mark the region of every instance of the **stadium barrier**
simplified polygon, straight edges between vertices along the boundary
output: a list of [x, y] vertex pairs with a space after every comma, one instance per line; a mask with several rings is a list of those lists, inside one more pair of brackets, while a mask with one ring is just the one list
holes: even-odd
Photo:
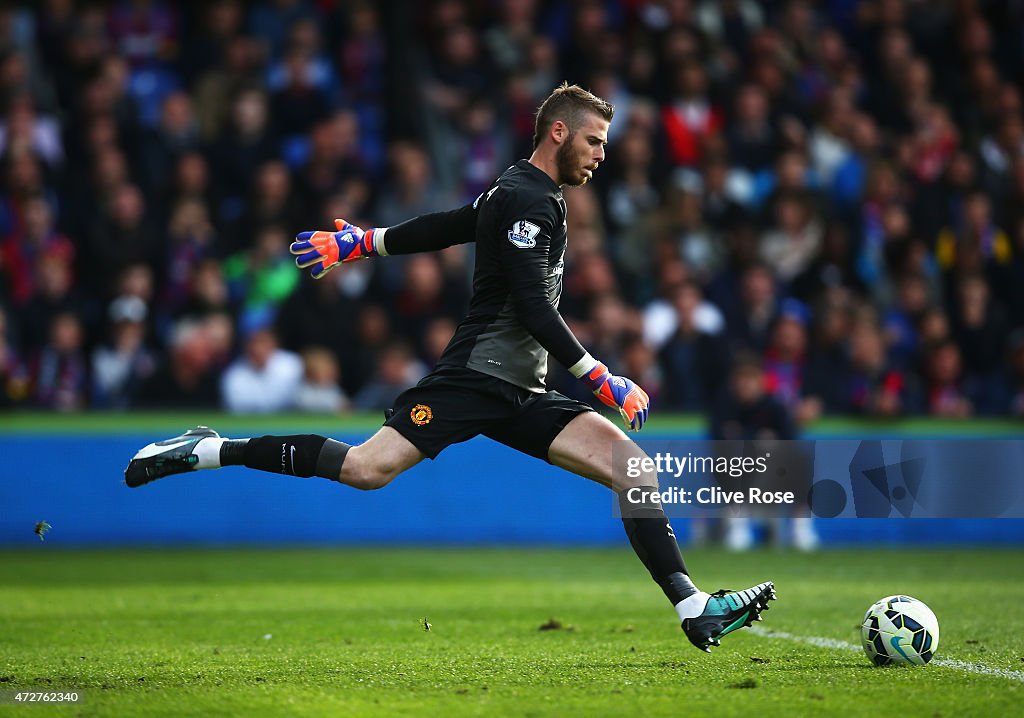
[[[612, 495], [605, 489], [481, 437], [449, 449], [436, 461], [425, 460], [382, 491], [363, 493], [323, 480], [270, 475], [234, 467], [164, 480], [132, 491], [122, 484], [123, 469], [134, 452], [147, 442], [173, 435], [191, 420], [160, 415], [55, 417], [51, 415], [7, 416], [0, 424], [0, 546], [26, 545], [40, 541], [32, 529], [41, 520], [53, 526], [45, 540], [64, 546], [131, 545], [329, 544], [574, 545], [620, 544], [624, 539], [620, 521], [614, 517]], [[923, 545], [1024, 543], [1024, 520], [934, 520], [818, 519], [816, 526], [825, 545], [864, 544]], [[209, 422], [232, 436], [318, 431], [351, 443], [362, 441], [374, 430], [377, 422], [364, 418], [327, 422], [306, 417], [218, 418]], [[1016, 437], [1018, 427], [994, 422], [953, 425], [917, 423], [869, 429], [880, 437], [960, 435]], [[834, 438], [866, 435], [866, 425], [836, 421], [820, 424], [811, 435]], [[686, 418], [661, 422], [660, 437], [699, 436], [700, 422]], [[681, 540], [690, 533], [686, 519], [673, 520]]]

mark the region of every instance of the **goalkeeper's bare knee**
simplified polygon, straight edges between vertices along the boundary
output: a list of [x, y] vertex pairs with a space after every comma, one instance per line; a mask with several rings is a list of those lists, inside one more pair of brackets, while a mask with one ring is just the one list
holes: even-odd
[[365, 445], [354, 447], [350, 451], [339, 478], [341, 482], [354, 488], [365, 491], [377, 490], [385, 487], [401, 472], [402, 468], [387, 456], [376, 455]]

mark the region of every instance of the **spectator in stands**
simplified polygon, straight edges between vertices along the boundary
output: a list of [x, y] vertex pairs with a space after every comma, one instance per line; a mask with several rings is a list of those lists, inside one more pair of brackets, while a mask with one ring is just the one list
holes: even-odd
[[996, 413], [1003, 402], [1005, 353], [1005, 343], [1009, 326], [1001, 306], [993, 302], [988, 284], [982, 275], [972, 275], [962, 279], [958, 287], [957, 306], [953, 316], [953, 333], [960, 348], [966, 375], [975, 391], [975, 412], [982, 414]]
[[768, 99], [764, 89], [755, 84], [746, 84], [738, 90], [735, 97], [735, 111], [726, 133], [729, 150], [729, 157], [734, 165], [754, 174], [767, 170], [773, 165], [781, 148], [781, 139], [772, 121]]
[[[271, 92], [276, 92], [292, 84], [300, 84], [305, 88], [314, 91], [325, 104], [330, 105], [336, 100], [338, 92], [338, 83], [334, 67], [323, 49], [320, 29], [316, 21], [311, 17], [303, 17], [292, 23], [287, 30], [286, 50], [283, 59], [272, 63], [267, 71], [267, 84]], [[309, 116], [314, 117], [319, 113], [311, 112]], [[307, 131], [310, 127], [306, 126], [303, 131]]]
[[733, 187], [735, 175], [724, 155], [719, 154], [708, 158], [703, 167], [702, 215], [707, 223], [719, 233], [732, 229], [747, 220], [747, 209], [740, 203], [741, 193]]
[[57, 197], [46, 184], [44, 170], [38, 159], [31, 153], [24, 151], [3, 154], [0, 167], [3, 177], [3, 192], [0, 196], [0, 236], [16, 229], [27, 202], [34, 198], [42, 196], [53, 206], [57, 206]]
[[172, 329], [167, 353], [162, 363], [142, 386], [136, 398], [136, 405], [140, 407], [166, 409], [217, 408], [218, 384], [212, 343], [207, 328], [201, 320], [188, 319], [177, 322]]
[[289, 237], [283, 227], [274, 225], [261, 226], [255, 233], [251, 249], [232, 256], [223, 265], [224, 275], [234, 301], [240, 308], [239, 322], [241, 331], [245, 333], [254, 329], [272, 325], [275, 321], [280, 307], [294, 291], [301, 277], [294, 271], [294, 262], [288, 251]]
[[47, 201], [41, 196], [27, 197], [22, 208], [20, 222], [11, 227], [11, 231], [0, 242], [0, 277], [6, 285], [6, 293], [15, 304], [24, 306], [37, 291], [36, 283], [38, 279], [39, 265], [45, 258], [59, 256], [70, 262], [75, 258], [75, 248], [69, 238], [56, 230], [53, 213]]
[[[216, 209], [213, 203], [213, 194], [208, 161], [203, 153], [196, 151], [189, 151], [181, 154], [177, 159], [172, 176], [168, 183], [165, 202], [169, 208], [186, 201], [198, 202], [207, 213], [208, 220], [213, 220]], [[167, 222], [168, 218], [164, 217], [160, 221]]]
[[212, 311], [203, 317], [202, 322], [213, 371], [219, 375], [228, 367], [235, 352], [236, 337], [234, 316], [227, 311]]
[[430, 321], [425, 330], [422, 351], [420, 357], [425, 366], [435, 366], [448, 344], [454, 335], [456, 328], [456, 323], [448, 317], [442, 316]]
[[[334, 78], [325, 79], [321, 60], [315, 53], [315, 48], [300, 44], [290, 45], [286, 52], [281, 67], [272, 72], [270, 87], [272, 91], [270, 101], [277, 129], [285, 140], [293, 142], [297, 148], [304, 135], [319, 121], [327, 117], [332, 107], [331, 87]], [[280, 75], [280, 79], [275, 78], [274, 74]]]
[[876, 122], [870, 115], [858, 112], [849, 118], [849, 137], [850, 151], [844, 155], [835, 168], [831, 185], [831, 197], [839, 211], [847, 217], [855, 205], [862, 199], [869, 167], [878, 161], [881, 143]]
[[465, 111], [461, 116], [458, 124], [459, 150], [456, 156], [460, 158], [461, 171], [457, 179], [457, 195], [462, 202], [470, 202], [488, 189], [491, 183], [505, 168], [504, 159], [511, 156], [508, 139], [499, 123], [494, 107], [484, 96], [476, 96], [469, 100]]
[[108, 203], [92, 231], [82, 263], [83, 275], [89, 278], [93, 293], [101, 297], [107, 296], [111, 285], [111, 279], [131, 264], [144, 263], [152, 266], [158, 264], [157, 257], [162, 254], [159, 244], [159, 234], [155, 232], [146, 213], [146, 204], [143, 194], [136, 185], [124, 184], [114, 190], [110, 196]]
[[358, 314], [356, 326], [352, 329], [354, 338], [352, 342], [357, 348], [356, 352], [349, 351], [341, 355], [348, 358], [348, 364], [343, 364], [343, 377], [348, 377], [347, 392], [352, 396], [357, 395], [360, 390], [373, 379], [378, 370], [378, 360], [389, 341], [393, 341], [392, 322], [386, 310], [379, 304], [369, 304]]
[[956, 270], [969, 271], [973, 268], [985, 271], [1010, 263], [1012, 255], [1010, 239], [1006, 232], [993, 221], [991, 200], [983, 192], [975, 191], [964, 199], [959, 222], [943, 228], [936, 241], [935, 254], [939, 267], [947, 272], [947, 277]]
[[817, 419], [821, 412], [822, 401], [819, 396], [806, 392], [805, 375], [807, 364], [807, 326], [810, 316], [807, 308], [795, 300], [787, 300], [783, 304], [779, 315], [771, 331], [771, 338], [763, 357], [763, 367], [765, 375], [765, 386], [768, 393], [783, 403], [800, 425]]
[[439, 315], [451, 316], [459, 305], [453, 306], [446, 295], [444, 278], [438, 257], [434, 255], [421, 254], [409, 258], [406, 264], [401, 288], [393, 300], [394, 311], [392, 317], [394, 328], [418, 349], [422, 348], [425, 335], [429, 323]]
[[[238, 124], [235, 105], [241, 95], [260, 86], [260, 76], [258, 70], [258, 48], [253, 38], [236, 34], [228, 40], [217, 62], [205, 68], [195, 81], [195, 109], [202, 139], [206, 142], [214, 142], [230, 130], [232, 123]], [[226, 0], [218, 4], [229, 4], [234, 0]]]
[[877, 297], [883, 295], [888, 277], [885, 252], [887, 239], [896, 224], [904, 226], [906, 222], [901, 222], [901, 214], [904, 203], [905, 188], [894, 166], [884, 161], [875, 165], [870, 169], [866, 183], [865, 194], [857, 221], [859, 237], [855, 245], [859, 247], [856, 259], [858, 278]]
[[248, 249], [251, 245], [250, 233], [256, 228], [274, 225], [281, 227], [295, 227], [302, 216], [301, 208], [294, 193], [293, 180], [287, 165], [277, 159], [271, 159], [256, 167], [254, 178], [246, 182], [249, 189], [248, 196], [244, 211], [231, 226], [228, 238], [222, 247], [222, 254], [229, 255]]
[[356, 408], [363, 410], [381, 410], [389, 408], [397, 395], [416, 384], [426, 373], [425, 366], [416, 360], [409, 345], [401, 341], [392, 341], [382, 347], [377, 357], [376, 369], [367, 384], [363, 386], [355, 397], [354, 402]]
[[818, 180], [823, 187], [832, 187], [838, 168], [844, 164], [852, 153], [849, 139], [852, 121], [855, 113], [853, 99], [848, 91], [837, 86], [830, 89], [822, 101], [817, 123], [813, 126], [808, 139], [808, 148], [810, 160]]
[[166, 260], [161, 263], [164, 267], [164, 290], [161, 305], [172, 313], [178, 312], [185, 302], [191, 290], [196, 269], [205, 259], [213, 255], [216, 242], [215, 232], [204, 204], [196, 199], [182, 201], [173, 208], [169, 222]]
[[833, 222], [824, 228], [821, 250], [814, 258], [809, 266], [794, 278], [789, 287], [792, 296], [810, 305], [835, 293], [859, 292], [863, 289], [856, 274], [853, 262], [853, 255], [846, 226], [839, 222]]
[[55, 318], [62, 313], [91, 313], [92, 305], [75, 286], [74, 278], [73, 257], [66, 248], [61, 251], [53, 251], [36, 258], [33, 279], [33, 293], [25, 303], [17, 306], [23, 346], [26, 350], [39, 349], [52, 335], [51, 326]]
[[[108, 205], [115, 191], [122, 186], [130, 183], [130, 169], [126, 154], [119, 148], [117, 137], [99, 138], [99, 144], [82, 150], [90, 155], [82, 160], [82, 165], [76, 170], [73, 185], [67, 189], [66, 202], [62, 205], [63, 225], [78, 228], [93, 226], [97, 220], [97, 210]], [[101, 135], [116, 126], [112, 118], [106, 117], [95, 121], [95, 126]], [[81, 235], [81, 229], [76, 229], [76, 237]]]
[[841, 413], [883, 418], [890, 418], [902, 414], [906, 405], [907, 381], [904, 372], [892, 366], [887, 358], [884, 334], [872, 322], [862, 321], [854, 327], [850, 337], [850, 370], [846, 376], [835, 377], [831, 380], [845, 384], [845, 407]]
[[765, 378], [760, 361], [754, 355], [741, 355], [733, 364], [728, 380], [710, 408], [710, 437], [716, 440], [744, 440], [765, 439], [788, 440], [796, 438], [796, 430], [791, 416], [786, 406], [765, 391]]
[[84, 332], [81, 321], [72, 311], [55, 314], [50, 322], [48, 342], [35, 354], [31, 364], [31, 383], [32, 403], [37, 407], [59, 411], [75, 411], [84, 409], [87, 405], [88, 379], [88, 364], [84, 351]]
[[29, 393], [30, 383], [27, 366], [19, 354], [7, 316], [1, 304], [0, 307], [0, 408], [5, 409], [18, 405], [26, 399]]
[[134, 65], [143, 66], [158, 62], [171, 61], [176, 57], [179, 49], [179, 21], [175, 7], [158, 0], [123, 0], [112, 4], [108, 17], [110, 36], [119, 53]]
[[[240, 36], [245, 18], [242, 0], [213, 0], [207, 3], [191, 18], [187, 52], [181, 59], [179, 67], [187, 85], [194, 87], [197, 100], [201, 97], [201, 78], [203, 71], [221, 62], [230, 51], [232, 41]], [[225, 87], [223, 97], [206, 97], [217, 103], [217, 108], [203, 108], [202, 102], [197, 102], [197, 111], [205, 109], [215, 115], [223, 110], [223, 102], [231, 95], [231, 90]], [[209, 123], [201, 122], [203, 136], [208, 139], [211, 135]]]
[[92, 387], [92, 405], [101, 408], [126, 409], [131, 405], [140, 386], [156, 370], [156, 359], [146, 344], [146, 322], [148, 310], [144, 301], [136, 296], [120, 296], [112, 302], [108, 311], [108, 321], [109, 341], [93, 349], [91, 365]]
[[383, 120], [381, 116], [384, 100], [388, 52], [378, 9], [373, 3], [354, 3], [345, 9], [349, 11], [346, 40], [340, 48], [336, 60], [346, 97], [352, 104], [372, 144], [371, 152], [378, 160], [380, 153], [380, 146]]
[[345, 178], [352, 178], [366, 173], [366, 168], [359, 151], [359, 127], [356, 115], [349, 111], [340, 111], [315, 125], [309, 134], [310, 139], [307, 150], [307, 158], [297, 178], [297, 190], [304, 203], [304, 215], [315, 214], [339, 188]]
[[694, 173], [688, 172], [677, 176], [678, 185], [670, 188], [666, 193], [665, 224], [661, 229], [669, 240], [677, 245], [676, 252], [701, 281], [706, 282], [722, 265], [724, 258], [717, 232], [706, 223], [702, 210], [704, 189], [702, 180]]
[[787, 194], [779, 197], [774, 206], [774, 226], [761, 237], [761, 257], [772, 269], [777, 277], [787, 284], [810, 267], [817, 258], [821, 249], [823, 234], [823, 227], [806, 202], [796, 195]]
[[467, 24], [455, 23], [443, 29], [436, 39], [431, 55], [431, 61], [427, 69], [429, 73], [423, 85], [426, 106], [437, 121], [455, 122], [459, 116], [467, 110], [471, 98], [485, 94], [491, 79], [486, 59], [481, 55], [479, 38]]
[[[800, 149], [788, 149], [778, 156], [773, 171], [761, 174], [754, 178], [750, 200], [753, 204], [761, 209], [762, 223], [767, 224], [775, 220], [774, 206], [780, 197], [794, 196], [804, 199], [810, 211], [818, 211], [823, 201], [813, 172], [809, 166], [806, 154]], [[805, 142], [801, 139], [797, 147], [801, 147]]]
[[722, 131], [724, 126], [724, 114], [720, 108], [711, 102], [708, 90], [708, 82], [705, 69], [695, 58], [686, 61], [674, 70], [671, 80], [672, 92], [668, 103], [662, 108], [662, 127], [666, 137], [671, 161], [677, 166], [698, 167], [702, 159], [702, 144], [709, 137]]
[[727, 351], [722, 338], [700, 330], [697, 324], [697, 312], [702, 300], [700, 289], [693, 282], [678, 287], [674, 293], [673, 302], [677, 317], [677, 330], [659, 352], [659, 362], [664, 376], [677, 376], [682, 380], [665, 385], [661, 398], [661, 405], [668, 409], [679, 411], [705, 411], [716, 395], [724, 378], [724, 371], [727, 366]]
[[[277, 168], [269, 163], [274, 159], [278, 140], [270, 126], [268, 100], [265, 92], [255, 87], [242, 87], [233, 97], [230, 104], [230, 118], [211, 146], [207, 154], [211, 157], [215, 186], [215, 192], [219, 202], [218, 217], [229, 226], [239, 220], [254, 179], [263, 173], [278, 172]], [[255, 189], [264, 196], [257, 197], [253, 213], [257, 212], [262, 200], [272, 201], [269, 211], [281, 214], [288, 212], [279, 205], [286, 205], [289, 198], [276, 196], [273, 188], [267, 188], [268, 180], [263, 176]], [[226, 244], [221, 251], [229, 252], [243, 243], [240, 238], [235, 244]]]
[[727, 315], [726, 330], [730, 345], [734, 351], [763, 352], [768, 345], [769, 337], [779, 309], [775, 278], [770, 268], [763, 264], [753, 264], [741, 275], [739, 304], [731, 315]]
[[1003, 191], [1008, 183], [1013, 163], [1024, 154], [1024, 119], [1019, 108], [1014, 112], [1010, 112], [1000, 117], [994, 131], [983, 139], [980, 147], [985, 177], [985, 184], [990, 191], [997, 192]]
[[29, 153], [42, 160], [50, 170], [57, 170], [64, 161], [64, 154], [59, 123], [54, 117], [38, 114], [32, 96], [23, 92], [8, 100], [6, 115], [0, 126], [0, 155], [25, 153]]
[[932, 347], [927, 351], [925, 369], [926, 383], [924, 399], [925, 410], [932, 416], [948, 418], [964, 418], [973, 414], [973, 406], [965, 387], [963, 375], [962, 356], [959, 347], [950, 339]]
[[928, 283], [923, 276], [916, 274], [906, 274], [899, 278], [894, 305], [884, 314], [883, 327], [889, 355], [898, 365], [906, 367], [919, 347], [920, 341], [918, 326], [924, 314], [932, 305]]
[[269, 329], [257, 329], [251, 333], [245, 341], [243, 355], [227, 368], [221, 381], [221, 395], [224, 408], [233, 413], [270, 413], [282, 411], [291, 407], [302, 380], [303, 372], [302, 361], [298, 355], [279, 348], [276, 335]]
[[313, 17], [313, 12], [306, 0], [264, 0], [255, 4], [249, 13], [248, 22], [249, 30], [264, 43], [264, 55], [277, 59], [285, 50], [288, 30], [295, 22]]
[[842, 380], [850, 375], [849, 339], [856, 309], [849, 297], [832, 296], [822, 300], [817, 304], [809, 340], [808, 359], [804, 381], [805, 393], [821, 398], [823, 412], [833, 414], [841, 414], [849, 411], [848, 392]]
[[155, 295], [155, 282], [152, 268], [145, 264], [133, 264], [125, 268], [115, 279], [116, 296], [131, 296], [140, 298], [150, 307]]
[[235, 305], [231, 300], [228, 285], [224, 275], [222, 263], [215, 259], [207, 259], [199, 262], [192, 272], [184, 300], [172, 315], [177, 319], [186, 318], [201, 319], [213, 314], [226, 314], [233, 317]]
[[428, 156], [421, 146], [406, 142], [399, 142], [392, 145], [389, 155], [389, 182], [379, 198], [373, 215], [380, 218], [382, 225], [389, 226], [419, 215], [446, 207], [447, 203], [432, 180], [431, 164]]
[[182, 156], [199, 148], [200, 139], [198, 123], [195, 118], [191, 96], [183, 91], [175, 91], [167, 94], [162, 102], [159, 120], [156, 126], [144, 134], [141, 146], [141, 179], [148, 196], [155, 199], [168, 191], [173, 174], [173, 169]]

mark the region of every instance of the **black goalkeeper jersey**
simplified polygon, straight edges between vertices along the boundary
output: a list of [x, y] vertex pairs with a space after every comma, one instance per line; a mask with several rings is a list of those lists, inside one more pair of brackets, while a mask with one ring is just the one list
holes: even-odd
[[437, 365], [468, 368], [506, 381], [533, 392], [545, 392], [548, 352], [565, 366], [572, 367], [586, 353], [558, 314], [567, 235], [565, 202], [561, 190], [548, 175], [524, 159], [509, 167], [473, 205], [476, 212], [476, 253], [473, 291], [468, 314], [459, 326]]

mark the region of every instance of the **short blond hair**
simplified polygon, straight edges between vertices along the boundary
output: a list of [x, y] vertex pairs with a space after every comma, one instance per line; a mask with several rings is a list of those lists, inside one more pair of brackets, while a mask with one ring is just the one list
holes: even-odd
[[571, 85], [564, 81], [544, 101], [538, 109], [535, 122], [534, 148], [540, 145], [543, 135], [554, 122], [560, 120], [566, 124], [570, 133], [574, 133], [582, 122], [585, 115], [589, 113], [596, 114], [610, 123], [614, 115], [614, 107], [610, 103], [575, 84]]

